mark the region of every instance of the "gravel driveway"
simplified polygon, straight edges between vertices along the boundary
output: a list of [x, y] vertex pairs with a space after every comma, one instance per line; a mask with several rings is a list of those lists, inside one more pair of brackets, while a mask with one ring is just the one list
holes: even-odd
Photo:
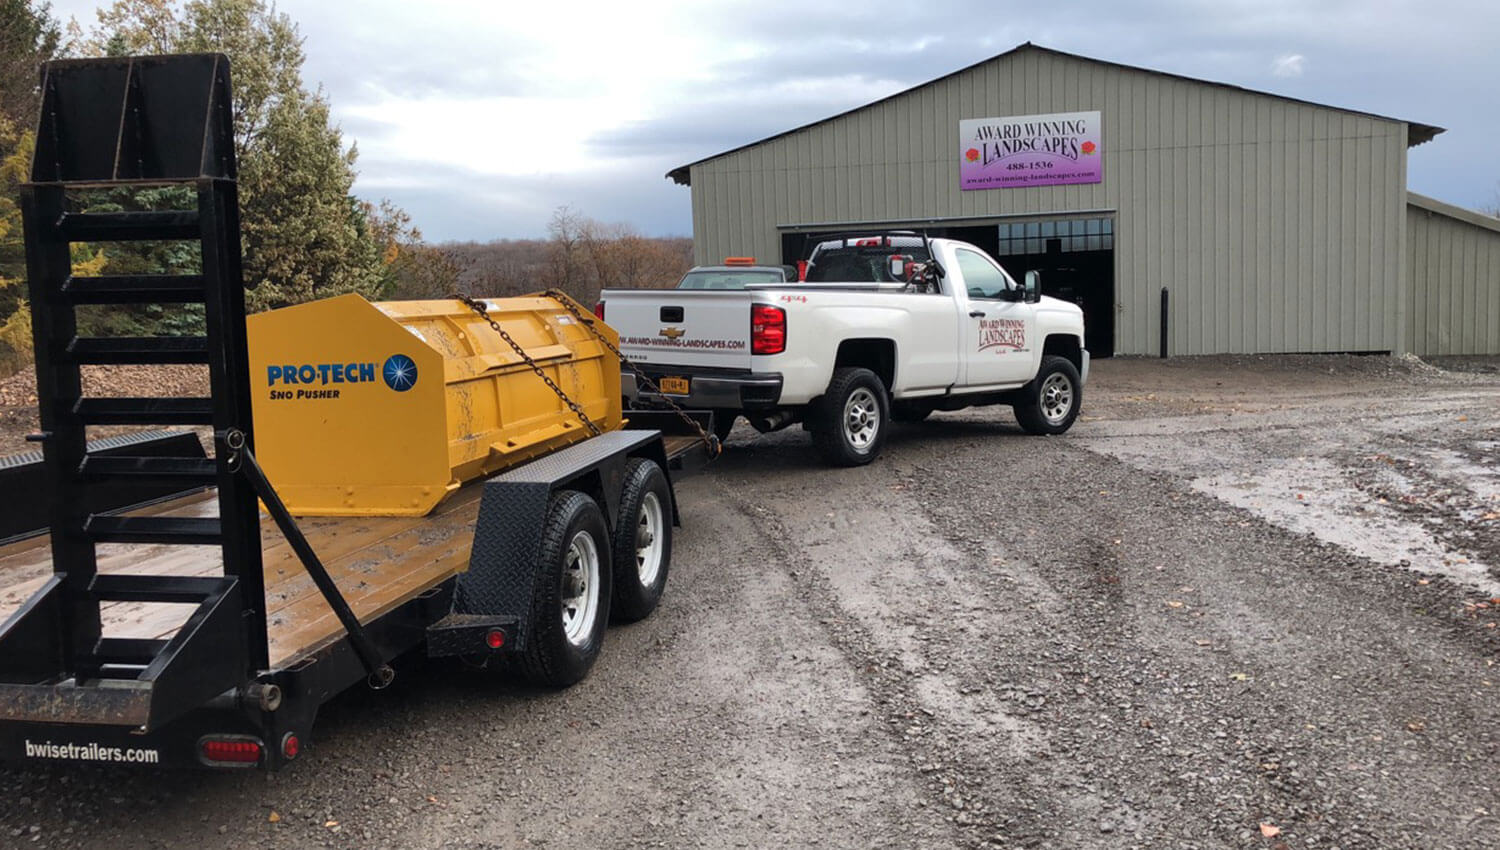
[[1024, 437], [1006, 411], [966, 411], [898, 428], [878, 464], [855, 470], [825, 470], [798, 429], [760, 437], [741, 425], [715, 468], [679, 486], [685, 514], [666, 600], [650, 621], [612, 631], [592, 677], [568, 692], [539, 693], [480, 674], [412, 664], [389, 693], [350, 692], [328, 706], [300, 764], [282, 774], [155, 774], [102, 769], [0, 768], [0, 845], [93, 847], [354, 846], [433, 848], [743, 847], [1500, 848], [1500, 703], [1496, 689], [1500, 577], [1500, 379], [1493, 373], [1453, 373], [1390, 358], [1198, 358], [1097, 362], [1083, 421], [1065, 438]]

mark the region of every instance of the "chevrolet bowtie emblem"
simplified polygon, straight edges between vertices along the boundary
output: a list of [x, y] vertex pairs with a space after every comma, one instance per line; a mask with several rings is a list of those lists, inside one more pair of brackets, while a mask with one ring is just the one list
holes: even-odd
[[675, 327], [664, 327], [659, 331], [659, 335], [668, 339], [675, 340], [685, 335], [685, 330]]

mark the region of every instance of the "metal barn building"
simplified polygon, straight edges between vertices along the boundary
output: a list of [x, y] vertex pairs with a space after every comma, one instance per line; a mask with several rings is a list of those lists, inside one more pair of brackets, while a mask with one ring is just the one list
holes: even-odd
[[1181, 354], [1293, 352], [1500, 353], [1500, 221], [1407, 192], [1406, 150], [1443, 132], [1442, 128], [1067, 54], [1028, 43], [962, 70], [842, 114], [674, 169], [667, 176], [691, 187], [695, 258], [702, 265], [733, 255], [796, 262], [814, 234], [872, 227], [918, 228], [971, 241], [993, 254], [1014, 277], [1040, 268], [1045, 290], [1083, 305], [1094, 354]]

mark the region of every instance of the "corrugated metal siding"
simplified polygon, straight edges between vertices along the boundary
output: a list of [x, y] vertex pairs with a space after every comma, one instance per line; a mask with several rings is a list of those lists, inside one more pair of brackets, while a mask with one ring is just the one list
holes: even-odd
[[1407, 207], [1407, 262], [1409, 286], [1406, 318], [1411, 350], [1418, 355], [1500, 354], [1500, 233], [1413, 203]]
[[[780, 257], [778, 226], [832, 222], [892, 222], [961, 216], [1000, 217], [1074, 210], [1116, 210], [1116, 352], [1143, 354], [1157, 351], [1160, 288], [1171, 288], [1171, 353], [1401, 350], [1401, 249], [1404, 244], [1406, 124], [1042, 52], [1022, 50], [853, 113], [691, 167], [696, 259], [703, 264], [733, 255]], [[1103, 183], [962, 192], [958, 187], [957, 126], [963, 119], [1085, 110], [1102, 111]]]

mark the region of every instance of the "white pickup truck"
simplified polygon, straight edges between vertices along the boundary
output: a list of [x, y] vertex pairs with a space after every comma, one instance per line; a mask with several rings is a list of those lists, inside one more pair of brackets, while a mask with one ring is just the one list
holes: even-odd
[[1070, 303], [1039, 295], [1037, 272], [1019, 285], [982, 250], [963, 242], [903, 233], [833, 239], [819, 243], [809, 259], [805, 282], [746, 286], [744, 291], [606, 290], [601, 297], [600, 315], [620, 333], [622, 351], [657, 385], [658, 393], [639, 386], [627, 369], [623, 384], [628, 403], [653, 407], [668, 398], [682, 406], [716, 410], [716, 429], [723, 438], [740, 414], [762, 433], [801, 423], [829, 463], [849, 466], [867, 463], [877, 457], [893, 421], [918, 422], [934, 411], [997, 404], [1011, 405], [1022, 428], [1033, 434], [1063, 434], [1078, 416], [1089, 365], [1081, 309]]

